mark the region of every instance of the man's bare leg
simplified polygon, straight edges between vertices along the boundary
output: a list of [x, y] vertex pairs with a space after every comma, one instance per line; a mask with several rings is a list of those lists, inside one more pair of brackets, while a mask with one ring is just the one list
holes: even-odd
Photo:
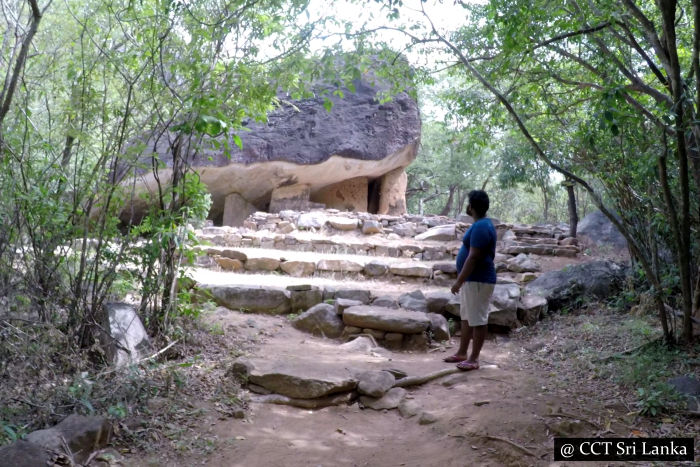
[[[472, 351], [470, 357], [468, 361], [471, 363], [478, 363], [479, 355], [486, 337], [487, 331], [487, 325], [482, 325], [480, 326], [469, 327], [470, 335], [473, 339]], [[465, 350], [466, 353], [466, 347]]]
[[[461, 320], [460, 346], [455, 356], [467, 358], [467, 353], [468, 347], [473, 335], [472, 329], [469, 325], [467, 320]], [[482, 342], [483, 345], [483, 339]]]

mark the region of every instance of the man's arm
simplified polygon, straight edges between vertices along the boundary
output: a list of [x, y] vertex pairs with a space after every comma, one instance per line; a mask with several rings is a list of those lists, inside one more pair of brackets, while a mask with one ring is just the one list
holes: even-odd
[[458, 292], [465, 281], [474, 270], [478, 263], [484, 259], [486, 255], [486, 250], [474, 247], [470, 247], [469, 254], [463, 266], [463, 267], [451, 289], [451, 291], [454, 295]]

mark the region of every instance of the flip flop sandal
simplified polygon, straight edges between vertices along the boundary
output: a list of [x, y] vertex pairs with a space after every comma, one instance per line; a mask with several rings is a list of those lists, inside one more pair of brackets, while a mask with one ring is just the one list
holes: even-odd
[[478, 362], [469, 362], [465, 360], [456, 365], [457, 368], [463, 371], [470, 371], [479, 369], [479, 365]]
[[444, 362], [451, 363], [458, 363], [467, 360], [467, 358], [465, 357], [460, 357], [456, 355], [452, 355], [443, 359]]

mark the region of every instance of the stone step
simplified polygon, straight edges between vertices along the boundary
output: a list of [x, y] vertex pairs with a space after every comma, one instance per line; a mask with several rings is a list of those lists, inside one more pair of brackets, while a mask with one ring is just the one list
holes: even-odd
[[[459, 319], [459, 299], [444, 288], [390, 284], [326, 281], [313, 278], [305, 279], [274, 277], [274, 286], [259, 285], [270, 281], [269, 276], [221, 273], [198, 269], [193, 272], [193, 277], [204, 296], [229, 309], [268, 314], [302, 313], [321, 303], [332, 303], [340, 316], [356, 305], [372, 305], [372, 309], [380, 307], [385, 310], [388, 322], [393, 317], [397, 309], [407, 310], [399, 313], [416, 312], [429, 315], [436, 314]], [[538, 317], [541, 311], [527, 311], [541, 303], [531, 301], [521, 304], [521, 286], [513, 283], [498, 283], [495, 287], [490, 306], [489, 324], [515, 328], [523, 321], [531, 322], [535, 313]], [[376, 339], [384, 339], [383, 333], [393, 332], [385, 327], [374, 327], [359, 321], [347, 321], [343, 319], [345, 325], [353, 327], [346, 335], [356, 334], [365, 329], [373, 329], [379, 333], [371, 333]], [[407, 334], [403, 328], [395, 328], [396, 333]], [[418, 342], [411, 342], [410, 346], [420, 346]], [[390, 340], [398, 340], [398, 336], [390, 336]], [[395, 346], [400, 342], [392, 342], [389, 347]], [[414, 289], [407, 294], [409, 288]]]
[[[435, 262], [408, 260], [401, 258], [381, 258], [353, 255], [328, 254], [308, 252], [294, 252], [253, 248], [207, 247], [206, 251], [207, 255], [198, 257], [198, 266], [242, 273], [264, 273], [279, 274], [297, 277], [334, 277], [339, 274], [359, 281], [366, 280], [378, 280], [419, 282], [441, 286], [449, 286], [456, 277], [455, 261]], [[540, 270], [539, 261], [522, 253], [515, 257], [500, 254], [496, 255], [496, 268], [499, 274], [512, 272], [520, 275], [505, 275], [504, 280], [509, 277], [516, 282], [526, 282], [536, 278]]]
[[296, 277], [322, 277], [340, 274], [362, 280], [385, 278], [386, 279], [430, 281], [438, 285], [446, 285], [456, 277], [456, 269], [454, 261], [436, 262], [419, 261], [403, 258], [381, 258], [358, 255], [347, 255], [289, 251], [270, 249], [208, 247], [204, 251], [207, 255], [198, 257], [198, 266], [217, 267], [227, 271], [257, 273], [279, 273]]
[[237, 228], [225, 227], [210, 227], [197, 234], [198, 239], [203, 243], [221, 247], [274, 249], [287, 251], [325, 253], [332, 254], [345, 254], [367, 256], [382, 256], [396, 258], [408, 258], [429, 261], [455, 259], [461, 245], [458, 240], [448, 241], [417, 241], [406, 239], [368, 239], [357, 237], [346, 237], [330, 236], [316, 233], [298, 232], [291, 234], [283, 234], [268, 232], [239, 232]]
[[[298, 232], [285, 235], [266, 232], [239, 233], [236, 228], [210, 228], [206, 231], [217, 230], [218, 234], [199, 233], [199, 238], [205, 245], [213, 243], [214, 247], [198, 247], [206, 251], [210, 250], [215, 252], [216, 247], [273, 250], [288, 252], [307, 252], [372, 257], [399, 258], [423, 261], [454, 261], [460, 248], [460, 241], [418, 241], [414, 239], [399, 240], [350, 238], [324, 235], [317, 233]], [[552, 238], [521, 238], [508, 231], [505, 240], [497, 242], [497, 252], [506, 255], [516, 255], [522, 253], [535, 254], [541, 256], [557, 256], [576, 257], [581, 250], [574, 244], [576, 239], [566, 238], [559, 240]]]
[[524, 253], [527, 254], [533, 254], [541, 256], [552, 256], [575, 257], [579, 254], [580, 250], [579, 247], [575, 246], [547, 245], [548, 244], [534, 245], [521, 244], [517, 245], [512, 245], [504, 247], [501, 251], [502, 253], [510, 255], [516, 255]]

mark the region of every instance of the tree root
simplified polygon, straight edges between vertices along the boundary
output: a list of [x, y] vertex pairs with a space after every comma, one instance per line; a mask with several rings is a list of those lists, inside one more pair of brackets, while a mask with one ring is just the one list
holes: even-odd
[[644, 349], [645, 348], [653, 345], [664, 338], [661, 336], [659, 337], [635, 347], [624, 351], [612, 354], [607, 356], [594, 359], [594, 362], [603, 363], [607, 362], [614, 359], [621, 358], [625, 356], [630, 355]]
[[480, 437], [487, 439], [500, 441], [505, 443], [523, 452], [524, 453], [533, 457], [539, 457], [535, 453], [525, 447], [507, 439], [495, 436], [487, 435], [480, 435]]
[[458, 373], [462, 370], [455, 368], [450, 368], [420, 376], [415, 376], [407, 377], [400, 379], [396, 381], [393, 387], [405, 387], [419, 385], [423, 384], [435, 379], [452, 374]]
[[257, 402], [284, 405], [288, 405], [305, 409], [317, 409], [330, 406], [350, 403], [357, 397], [357, 393], [354, 391], [346, 393], [313, 399], [305, 399], [291, 398], [283, 395], [277, 394], [260, 395], [252, 397], [250, 401]]
[[602, 429], [600, 425], [586, 418], [577, 415], [571, 414], [564, 412], [554, 412], [556, 413], [546, 414], [544, 416], [550, 417], [571, 418], [569, 419], [579, 420], [587, 423], [599, 430]]

